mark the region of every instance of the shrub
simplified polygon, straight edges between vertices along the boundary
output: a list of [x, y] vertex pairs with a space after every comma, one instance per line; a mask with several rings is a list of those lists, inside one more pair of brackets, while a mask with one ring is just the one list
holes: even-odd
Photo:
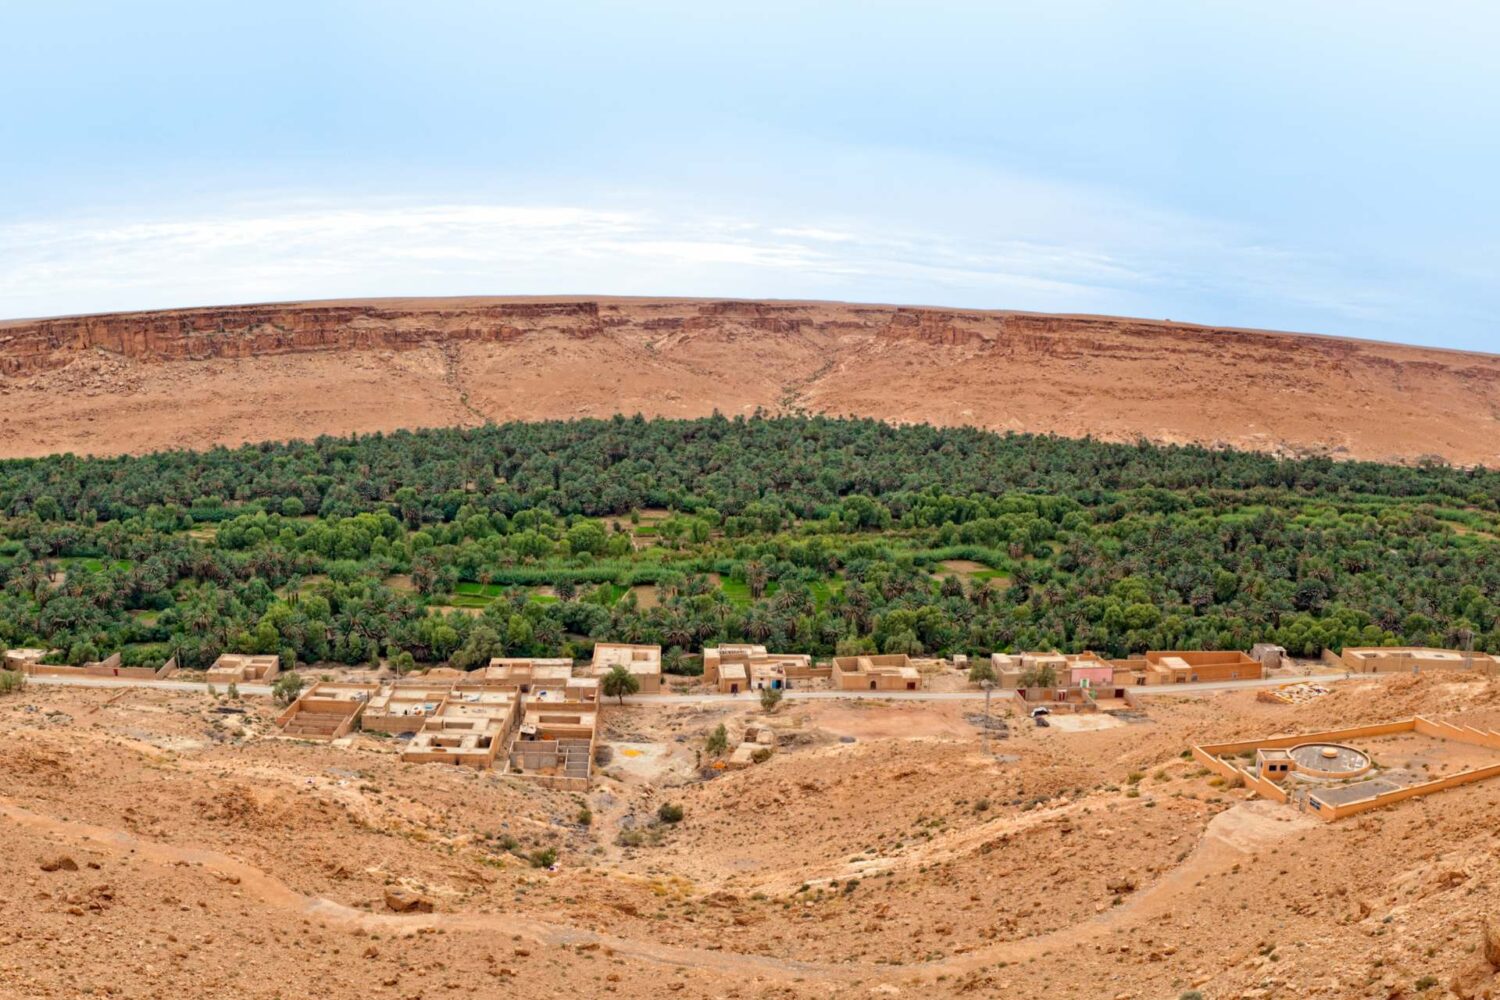
[[761, 689], [759, 697], [760, 703], [764, 711], [769, 714], [773, 712], [783, 699], [783, 693], [780, 689], [767, 687]]
[[684, 817], [684, 809], [682, 805], [677, 803], [663, 803], [659, 808], [657, 814], [658, 818], [662, 823], [675, 824], [681, 822]]
[[721, 722], [712, 732], [706, 740], [705, 749], [710, 755], [719, 756], [728, 751], [728, 736], [726, 726]]
[[1438, 980], [1435, 976], [1429, 975], [1425, 975], [1415, 981], [1415, 988], [1418, 992], [1422, 992], [1432, 988], [1438, 984]]
[[21, 692], [25, 689], [27, 681], [25, 674], [20, 671], [0, 670], [0, 696]]
[[592, 822], [592, 811], [586, 806], [582, 806], [577, 815], [577, 821], [579, 825], [586, 826], [590, 826]]
[[298, 673], [289, 672], [279, 676], [272, 685], [272, 693], [278, 703], [284, 705], [288, 705], [297, 698], [304, 686], [304, 681]]
[[557, 862], [557, 852], [555, 848], [548, 847], [534, 850], [529, 854], [527, 859], [533, 868], [549, 868]]

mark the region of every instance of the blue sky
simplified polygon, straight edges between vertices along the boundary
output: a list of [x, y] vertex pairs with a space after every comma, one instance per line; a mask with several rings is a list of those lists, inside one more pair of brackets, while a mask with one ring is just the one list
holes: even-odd
[[6, 3], [0, 38], [0, 317], [234, 302], [389, 294], [626, 294], [823, 298], [1127, 314], [1499, 350], [1500, 272], [1500, 62], [1493, 55], [1500, 10], [1483, 2], [1083, 2], [670, 2], [537, 4], [430, 2]]

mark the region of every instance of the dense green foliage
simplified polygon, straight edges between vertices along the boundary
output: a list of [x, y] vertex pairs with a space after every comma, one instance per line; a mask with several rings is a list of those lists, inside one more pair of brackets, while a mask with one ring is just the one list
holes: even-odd
[[520, 424], [104, 459], [57, 456], [0, 463], [0, 642], [54, 647], [71, 663], [122, 650], [127, 664], [160, 662], [175, 651], [186, 666], [202, 666], [223, 650], [274, 652], [303, 661], [479, 664], [494, 655], [584, 654], [593, 640], [657, 641], [679, 650], [744, 638], [795, 651], [971, 652], [1048, 647], [1122, 655], [1150, 648], [1239, 648], [1274, 640], [1301, 655], [1353, 643], [1455, 644], [1471, 632], [1477, 649], [1500, 649], [1500, 473], [1291, 459], [1228, 451], [1128, 445], [824, 418], [710, 419], [681, 422], [628, 419]]

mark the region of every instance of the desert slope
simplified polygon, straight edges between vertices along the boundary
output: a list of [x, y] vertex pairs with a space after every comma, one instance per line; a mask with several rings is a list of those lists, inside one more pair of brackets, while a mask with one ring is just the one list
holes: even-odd
[[676, 417], [792, 410], [1128, 440], [1222, 444], [1271, 451], [1408, 462], [1429, 455], [1464, 464], [1500, 465], [1500, 356], [1342, 339], [1121, 318], [807, 302], [578, 298], [468, 298], [333, 301], [111, 314], [0, 323], [0, 457], [67, 451], [102, 454], [462, 423], [634, 413]]

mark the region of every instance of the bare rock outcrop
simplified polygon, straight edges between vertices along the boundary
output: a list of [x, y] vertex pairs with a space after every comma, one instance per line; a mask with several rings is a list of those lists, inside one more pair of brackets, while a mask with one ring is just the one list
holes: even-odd
[[483, 422], [633, 414], [673, 417], [805, 412], [1119, 440], [1238, 447], [1284, 454], [1415, 462], [1430, 455], [1461, 464], [1500, 465], [1500, 356], [1360, 341], [1117, 317], [787, 301], [575, 298], [454, 298], [339, 301], [214, 307], [0, 322], [0, 458], [68, 451], [100, 454]]

